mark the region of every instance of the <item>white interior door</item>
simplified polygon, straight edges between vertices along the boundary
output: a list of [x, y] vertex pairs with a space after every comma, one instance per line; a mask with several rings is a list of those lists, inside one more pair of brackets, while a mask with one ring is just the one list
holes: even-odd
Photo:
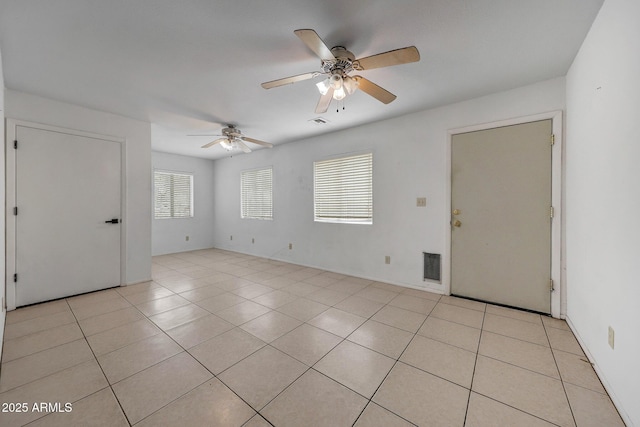
[[17, 125], [16, 132], [18, 147], [15, 151], [16, 221], [15, 271], [17, 275], [16, 290], [16, 307], [120, 285], [120, 223], [106, 223], [112, 219], [120, 220], [121, 144], [113, 141]]
[[544, 120], [535, 122], [455, 135], [452, 138], [452, 187], [451, 294], [547, 313], [550, 313], [551, 245], [551, 148], [552, 120]]

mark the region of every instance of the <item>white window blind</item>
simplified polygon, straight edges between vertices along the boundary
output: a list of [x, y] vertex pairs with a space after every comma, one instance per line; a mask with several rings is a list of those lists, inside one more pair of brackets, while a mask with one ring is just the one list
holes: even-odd
[[372, 153], [358, 155], [322, 161], [314, 162], [314, 220], [320, 222], [330, 222], [372, 224], [373, 203], [372, 182]]
[[272, 219], [273, 212], [272, 203], [272, 168], [267, 168], [244, 171], [241, 174], [241, 218], [256, 219]]
[[154, 214], [156, 219], [177, 218], [186, 218], [193, 217], [193, 174], [157, 171], [154, 171], [154, 196], [155, 201]]

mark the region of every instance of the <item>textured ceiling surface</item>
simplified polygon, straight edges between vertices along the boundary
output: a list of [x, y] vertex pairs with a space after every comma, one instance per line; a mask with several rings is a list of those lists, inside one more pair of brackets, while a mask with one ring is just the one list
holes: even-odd
[[[349, 0], [253, 0], [135, 0], [0, 0], [0, 43], [6, 87], [153, 123], [153, 146], [155, 150], [208, 158], [221, 158], [227, 153], [218, 145], [204, 151], [200, 147], [214, 137], [186, 137], [190, 134], [218, 134], [225, 123], [237, 124], [245, 135], [278, 144], [456, 102], [565, 75], [600, 7], [604, 0]], [[359, 58], [407, 46], [417, 46], [421, 56], [420, 62], [359, 72], [398, 97], [386, 106], [359, 90], [321, 115], [328, 123], [320, 126], [312, 121], [319, 94], [314, 84], [322, 77], [268, 90], [259, 86], [262, 82], [318, 70], [321, 62], [292, 32], [301, 28], [313, 28], [329, 47], [344, 46]]]

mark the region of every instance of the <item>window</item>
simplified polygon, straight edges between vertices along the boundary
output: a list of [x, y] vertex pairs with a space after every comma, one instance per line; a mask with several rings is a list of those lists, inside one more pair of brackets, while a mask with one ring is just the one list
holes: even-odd
[[314, 162], [314, 220], [320, 222], [372, 224], [372, 153], [358, 155], [322, 161]]
[[241, 172], [241, 218], [248, 219], [255, 219], [272, 220], [272, 168], [270, 168], [250, 170]]
[[188, 173], [181, 173], [154, 171], [154, 198], [155, 202], [154, 215], [156, 219], [179, 218], [188, 218], [193, 217], [193, 175]]

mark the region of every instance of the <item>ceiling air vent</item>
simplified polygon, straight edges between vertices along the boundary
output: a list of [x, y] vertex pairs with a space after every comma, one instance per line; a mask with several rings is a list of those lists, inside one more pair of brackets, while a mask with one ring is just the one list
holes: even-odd
[[318, 125], [323, 125], [328, 123], [328, 120], [321, 117], [318, 117], [310, 120], [309, 121]]

